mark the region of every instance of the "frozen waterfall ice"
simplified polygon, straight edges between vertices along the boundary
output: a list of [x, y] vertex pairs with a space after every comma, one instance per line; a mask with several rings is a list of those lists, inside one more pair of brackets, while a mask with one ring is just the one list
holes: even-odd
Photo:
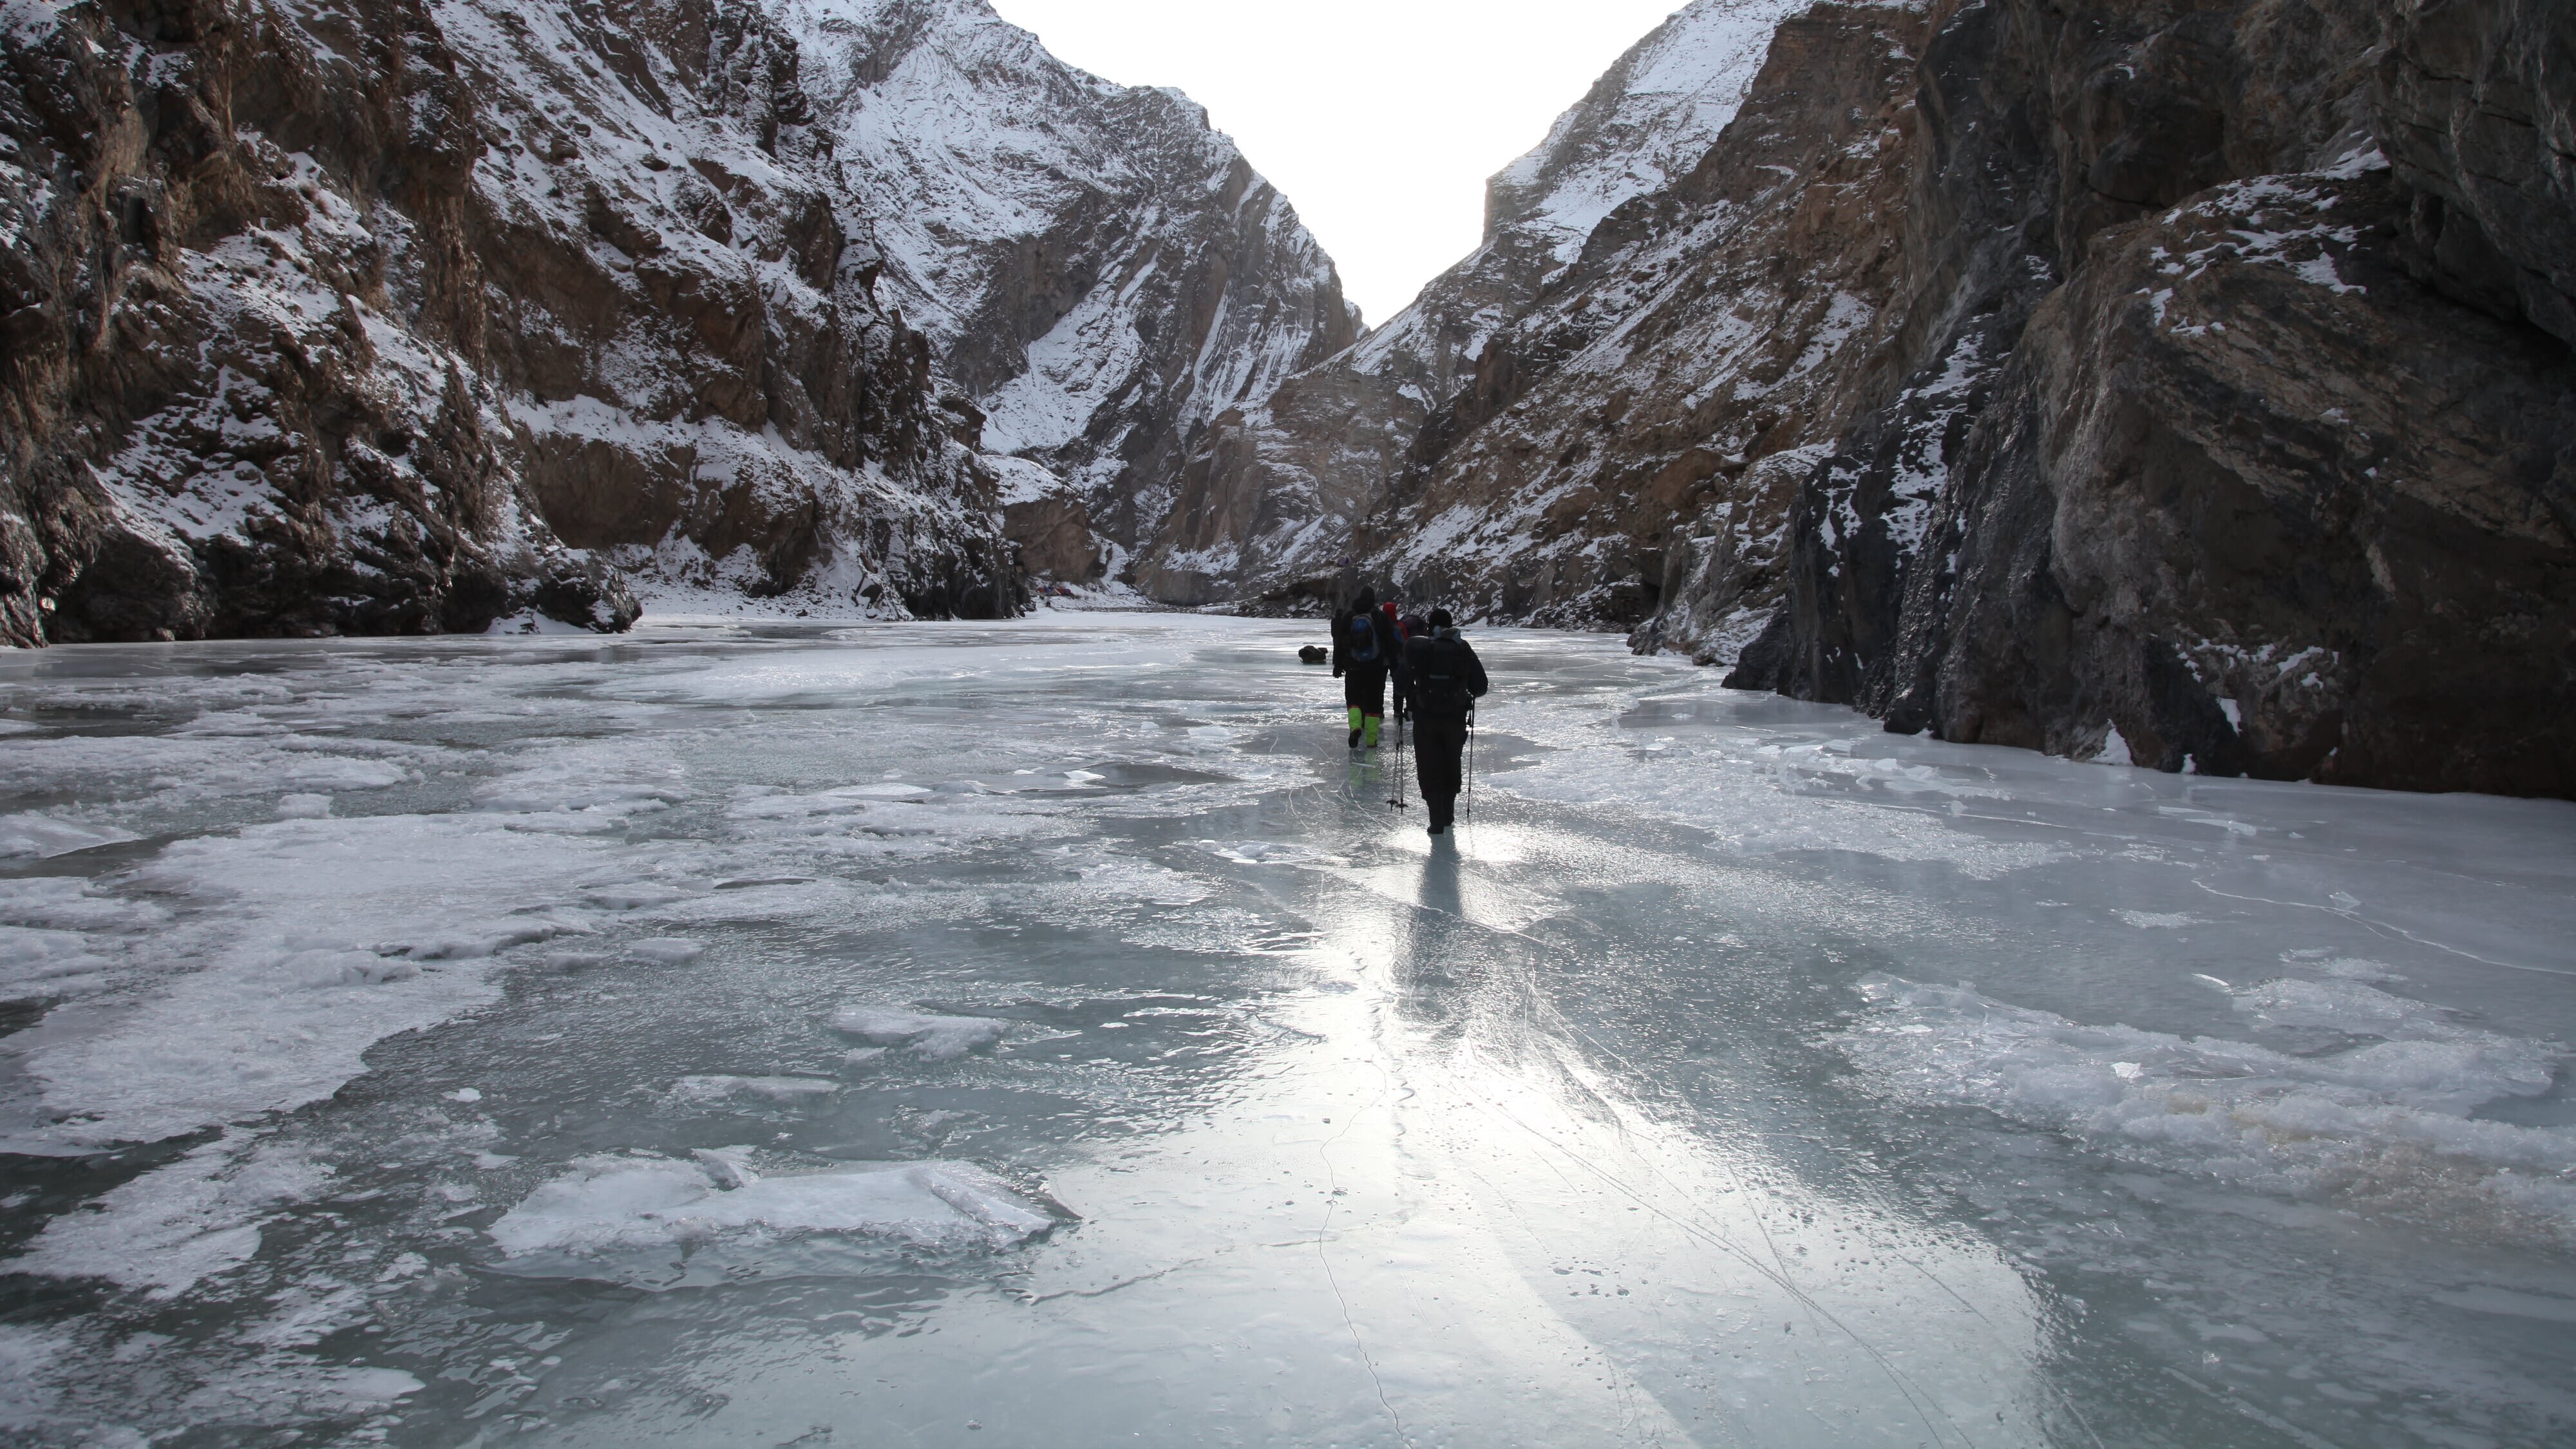
[[1000, 625], [654, 624], [635, 635], [70, 648], [0, 659], [0, 1436], [13, 1443], [851, 1444], [2544, 1446], [2576, 1434], [2576, 1124], [2565, 1038], [2576, 1021], [2576, 805], [2203, 779], [1891, 736], [1852, 713], [1720, 689], [1715, 675], [1590, 636], [1495, 630], [1469, 822], [1444, 846], [1387, 806], [1386, 757], [1350, 758], [1332, 683], [1294, 658], [1309, 625], [1174, 615], [1056, 614]]

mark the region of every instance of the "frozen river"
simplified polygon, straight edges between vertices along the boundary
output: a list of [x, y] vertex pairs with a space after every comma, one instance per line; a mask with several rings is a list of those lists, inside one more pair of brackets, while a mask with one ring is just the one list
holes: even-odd
[[2531, 1446], [2576, 1443], [2576, 806], [2177, 777], [1885, 735], [1852, 713], [1719, 689], [1715, 673], [1628, 656], [1612, 638], [1495, 631], [1469, 825], [1435, 849], [1378, 764], [1349, 762], [1333, 682], [1293, 658], [1312, 627], [1168, 616], [1054, 615], [1011, 625], [653, 627], [633, 637], [68, 648], [0, 663], [0, 1440], [33, 1444], [1238, 1445]]

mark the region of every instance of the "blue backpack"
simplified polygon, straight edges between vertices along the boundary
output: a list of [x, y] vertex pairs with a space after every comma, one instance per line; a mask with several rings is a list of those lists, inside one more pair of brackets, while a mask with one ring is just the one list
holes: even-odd
[[1376, 628], [1370, 615], [1362, 613], [1353, 615], [1348, 625], [1353, 639], [1348, 648], [1349, 659], [1359, 663], [1374, 663], [1378, 657], [1378, 641]]

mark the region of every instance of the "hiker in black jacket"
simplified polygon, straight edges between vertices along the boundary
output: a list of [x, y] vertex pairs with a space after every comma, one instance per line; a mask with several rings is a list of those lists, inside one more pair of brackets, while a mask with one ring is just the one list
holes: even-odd
[[1389, 676], [1397, 662], [1401, 644], [1390, 621], [1381, 614], [1373, 590], [1364, 588], [1350, 606], [1336, 618], [1333, 633], [1332, 669], [1335, 676], [1343, 679], [1351, 749], [1378, 748]]
[[1488, 692], [1487, 674], [1474, 650], [1459, 634], [1447, 610], [1434, 610], [1426, 621], [1430, 632], [1407, 642], [1402, 684], [1403, 704], [1412, 721], [1412, 741], [1417, 755], [1419, 788], [1429, 811], [1429, 833], [1443, 835], [1453, 823], [1456, 801], [1463, 785], [1461, 764], [1476, 700]]

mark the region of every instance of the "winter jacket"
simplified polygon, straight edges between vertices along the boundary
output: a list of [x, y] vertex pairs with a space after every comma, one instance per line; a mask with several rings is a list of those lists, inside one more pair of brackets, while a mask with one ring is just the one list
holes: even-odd
[[1446, 628], [1408, 642], [1399, 684], [1399, 702], [1417, 718], [1435, 721], [1464, 720], [1472, 710], [1475, 700], [1487, 694], [1490, 684], [1480, 658], [1454, 628]]

